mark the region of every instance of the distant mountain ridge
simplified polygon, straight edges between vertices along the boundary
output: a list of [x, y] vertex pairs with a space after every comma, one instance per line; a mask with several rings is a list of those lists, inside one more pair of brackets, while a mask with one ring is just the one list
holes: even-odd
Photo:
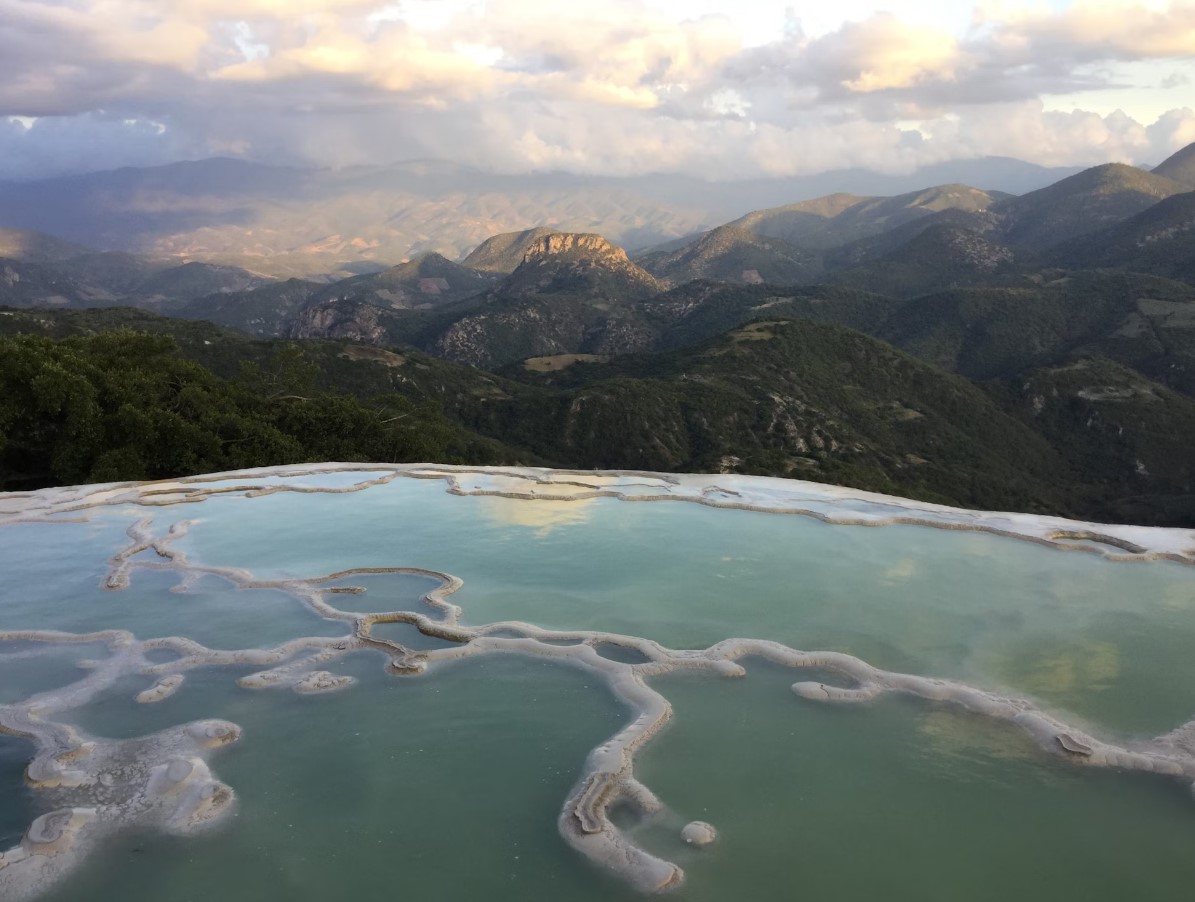
[[[109, 252], [88, 252], [55, 262], [9, 261], [0, 272], [0, 302], [21, 306], [89, 307], [129, 303], [191, 318], [207, 317], [255, 335], [350, 339], [377, 344], [409, 344], [459, 362], [494, 369], [528, 357], [576, 354], [605, 355], [657, 350], [672, 342], [671, 307], [682, 303], [724, 328], [750, 314], [733, 302], [725, 316], [704, 310], [711, 298], [728, 299], [726, 292], [683, 289], [692, 281], [768, 286], [776, 297], [792, 297], [792, 286], [836, 286], [848, 295], [901, 301], [970, 288], [1042, 293], [1040, 286], [1068, 278], [1067, 271], [1117, 266], [1182, 280], [1190, 276], [1183, 251], [1192, 234], [1191, 190], [1166, 176], [1116, 164], [1094, 167], [1023, 196], [1005, 195], [951, 183], [887, 198], [838, 194], [761, 210], [631, 259], [623, 248], [598, 233], [540, 227], [488, 236], [459, 262], [430, 251], [388, 268], [360, 259], [352, 267], [367, 270], [323, 285], [311, 279], [268, 282], [241, 268]], [[9, 230], [9, 243], [43, 259], [80, 250], [53, 239]], [[453, 169], [420, 163], [417, 175], [429, 182], [453, 177]], [[1180, 170], [1187, 157], [1181, 151], [1158, 168]], [[874, 319], [839, 321], [872, 332]], [[294, 172], [269, 172], [274, 179], [292, 179]], [[226, 174], [237, 185], [235, 165]]]
[[838, 194], [786, 206], [752, 212], [731, 224], [763, 237], [778, 238], [810, 248], [825, 249], [875, 235], [908, 222], [949, 209], [983, 213], [1004, 196], [959, 184], [948, 184], [892, 197], [860, 197]]
[[735, 282], [766, 282], [776, 284], [791, 284], [811, 281], [820, 271], [820, 262], [815, 254], [779, 239], [762, 237], [733, 223], [706, 232], [695, 240], [671, 251], [658, 251], [639, 256], [636, 261], [654, 275], [677, 284], [696, 279], [712, 279]]
[[0, 228], [0, 258], [7, 258], [27, 262], [60, 262], [88, 253], [91, 249], [36, 231], [5, 228]]
[[457, 261], [490, 236], [537, 227], [574, 232], [598, 232], [632, 251], [713, 227], [780, 200], [796, 202], [836, 191], [864, 195], [901, 194], [931, 184], [965, 182], [985, 188], [1018, 193], [1048, 184], [1074, 169], [1052, 170], [1013, 160], [994, 158], [935, 165], [901, 177], [854, 170], [805, 177], [718, 182], [668, 175], [615, 178], [546, 173], [519, 175], [490, 174], [444, 162], [416, 161], [383, 168], [306, 170], [219, 159], [0, 185], [0, 226], [42, 231], [88, 247], [219, 263], [277, 277], [352, 274], [344, 265], [363, 261], [391, 265], [431, 250]]
[[39, 233], [4, 229], [0, 236], [0, 303], [18, 306], [78, 307], [109, 306], [125, 303], [157, 308], [217, 293], [247, 291], [263, 286], [270, 280], [238, 268], [199, 262], [184, 263], [120, 253], [99, 253]]
[[641, 253], [638, 258], [650, 271], [675, 283], [694, 278], [715, 278], [730, 281], [761, 281], [782, 284], [810, 283], [823, 277], [826, 270], [837, 268], [824, 258], [840, 248], [878, 238], [915, 223], [935, 221], [935, 215], [960, 215], [969, 225], [978, 221], [974, 218], [1010, 196], [950, 183], [892, 197], [865, 197], [839, 193], [783, 206], [754, 211], [715, 230]]

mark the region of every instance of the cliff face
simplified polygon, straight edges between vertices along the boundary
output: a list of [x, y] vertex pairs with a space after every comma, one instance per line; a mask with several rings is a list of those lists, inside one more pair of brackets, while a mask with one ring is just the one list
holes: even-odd
[[650, 349], [655, 337], [653, 329], [642, 317], [641, 304], [664, 289], [664, 284], [629, 260], [624, 250], [593, 233], [552, 233], [535, 236], [525, 248], [520, 265], [496, 290], [486, 296], [485, 308], [460, 318], [443, 332], [430, 348], [432, 353], [454, 361], [482, 367], [495, 367], [526, 358], [578, 353], [624, 353]]
[[310, 307], [300, 312], [290, 331], [290, 337], [303, 339], [310, 338], [323, 338], [348, 340], [379, 344], [387, 344], [387, 331], [379, 321], [379, 312], [377, 308], [365, 303], [331, 301]]
[[577, 257], [593, 257], [616, 263], [630, 263], [624, 250], [612, 244], [600, 235], [591, 233], [557, 233], [539, 237], [528, 245], [523, 257], [523, 263], [531, 263], [546, 257], [572, 256]]
[[653, 276], [630, 261], [624, 250], [612, 244], [598, 234], [560, 233], [540, 237], [529, 245], [523, 255], [523, 261], [497, 291], [498, 296], [515, 297], [527, 294], [565, 294], [573, 296], [598, 297], [611, 301], [642, 300], [667, 287]]

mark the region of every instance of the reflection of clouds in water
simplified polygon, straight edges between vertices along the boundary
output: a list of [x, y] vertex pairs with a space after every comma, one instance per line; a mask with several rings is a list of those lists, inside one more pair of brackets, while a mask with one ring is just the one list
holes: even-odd
[[495, 492], [531, 496], [570, 497], [592, 494], [598, 486], [550, 479], [546, 481], [508, 474], [482, 473], [484, 474], [463, 474], [455, 477], [462, 489], [468, 492], [491, 493]]
[[1169, 610], [1188, 610], [1195, 607], [1195, 587], [1189, 583], [1175, 583], [1165, 587], [1162, 597], [1162, 605]]
[[883, 575], [885, 582], [891, 584], [899, 580], [906, 580], [916, 575], [919, 569], [918, 563], [913, 558], [906, 558], [899, 561], [885, 571]]
[[994, 558], [996, 552], [990, 536], [972, 532], [963, 534], [962, 553], [972, 557], [985, 558]]
[[480, 498], [482, 515], [494, 524], [518, 526], [534, 530], [537, 537], [544, 538], [558, 528], [580, 525], [588, 521], [595, 498], [569, 500], [515, 499], [496, 497]]
[[1076, 614], [1080, 612], [1087, 613], [1100, 608], [1118, 610], [1137, 607], [1135, 599], [1109, 597], [1094, 590], [1091, 577], [1077, 578], [1069, 572], [1054, 574], [1042, 574], [1035, 584], [1040, 591], [1043, 597], [1063, 605], [1079, 609]]
[[1085, 612], [1098, 609], [1120, 611], [1139, 616], [1158, 607], [1172, 611], [1185, 611], [1195, 609], [1195, 583], [1189, 578], [1189, 574], [1182, 574], [1181, 578], [1159, 585], [1154, 591], [1144, 592], [1131, 587], [1126, 594], [1114, 595], [1097, 592], [1089, 579], [1078, 579], [1062, 576], [1052, 579], [1043, 588], [1052, 600]]

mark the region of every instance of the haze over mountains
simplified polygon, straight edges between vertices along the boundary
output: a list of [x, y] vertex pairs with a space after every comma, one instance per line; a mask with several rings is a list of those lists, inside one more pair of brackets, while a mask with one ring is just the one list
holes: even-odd
[[[597, 227], [564, 227], [568, 216], [584, 214], [640, 237], [682, 226], [712, 194], [668, 197], [593, 185], [552, 216], [383, 267], [382, 245], [356, 249], [366, 225], [306, 252], [272, 253], [264, 243], [234, 267], [222, 253], [182, 264], [178, 256], [93, 251], [77, 243], [88, 222], [59, 237], [11, 229], [0, 233], [0, 303], [15, 308], [0, 312], [0, 333], [86, 334], [128, 324], [181, 336], [181, 353], [231, 379], [245, 361], [263, 364], [285, 339], [295, 340], [326, 388], [364, 398], [378, 391], [437, 406], [460, 441], [497, 459], [663, 470], [721, 470], [801, 476], [977, 506], [999, 506], [1195, 525], [1195, 270], [1195, 145], [1150, 171], [1114, 164], [1071, 173], [1021, 194], [951, 182], [882, 197], [841, 192], [754, 209], [630, 253]], [[211, 202], [210, 186], [171, 186], [181, 170], [121, 174], [142, 187], [158, 179], [157, 208], [140, 193], [110, 232], [166, 244], [213, 233], [230, 243], [261, 210], [244, 200], [245, 223], [199, 226], [229, 216], [240, 165], [215, 164], [225, 177], [227, 209]], [[508, 215], [513, 194], [473, 196], [461, 209], [434, 195], [436, 179], [450, 176], [431, 166], [415, 218], [366, 219], [395, 197], [383, 192], [362, 210], [334, 192], [318, 202], [405, 242], [434, 219], [447, 235], [453, 216], [466, 236]], [[285, 191], [299, 192], [297, 171], [265, 170], [265, 188], [241, 185], [250, 198], [277, 191], [271, 213], [298, 225], [315, 194], [282, 203]], [[291, 269], [329, 266], [318, 278], [270, 279], [258, 262]], [[85, 310], [118, 305], [219, 324], [238, 333], [139, 313]], [[569, 193], [549, 177], [529, 209]], [[64, 194], [42, 212], [71, 208]]]
[[815, 177], [718, 182], [668, 175], [628, 178], [603, 178], [554, 173], [512, 176], [496, 175], [437, 161], [405, 163], [390, 168], [322, 170], [273, 167], [222, 159], [25, 182], [0, 182], [0, 226], [38, 231], [96, 249], [224, 263], [275, 276], [306, 276], [331, 272], [350, 274], [353, 262], [387, 266], [431, 250], [456, 261], [492, 235], [543, 225], [562, 231], [597, 232], [632, 251], [712, 227], [759, 208], [808, 199], [836, 191], [863, 195], [898, 194], [932, 185], [960, 182], [1012, 193], [1033, 190], [1072, 172], [999, 158], [945, 163], [899, 177], [849, 170]]

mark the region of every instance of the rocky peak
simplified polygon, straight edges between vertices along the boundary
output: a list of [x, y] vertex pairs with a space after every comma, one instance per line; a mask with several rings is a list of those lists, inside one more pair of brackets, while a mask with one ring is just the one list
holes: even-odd
[[596, 234], [557, 233], [536, 238], [525, 250], [522, 262], [497, 290], [496, 296], [520, 296], [528, 294], [567, 294], [577, 296], [601, 297], [607, 300], [640, 300], [664, 290], [664, 284], [629, 260], [625, 251]]
[[290, 337], [301, 339], [319, 338], [349, 340], [377, 344], [385, 344], [386, 330], [379, 320], [379, 309], [368, 304], [333, 300], [306, 308], [299, 314], [290, 330]]
[[524, 253], [523, 262], [528, 263], [536, 262], [544, 258], [565, 256], [574, 257], [596, 257], [604, 261], [628, 263], [628, 258], [624, 250], [612, 244], [600, 235], [589, 233], [556, 233], [538, 238], [529, 245]]

